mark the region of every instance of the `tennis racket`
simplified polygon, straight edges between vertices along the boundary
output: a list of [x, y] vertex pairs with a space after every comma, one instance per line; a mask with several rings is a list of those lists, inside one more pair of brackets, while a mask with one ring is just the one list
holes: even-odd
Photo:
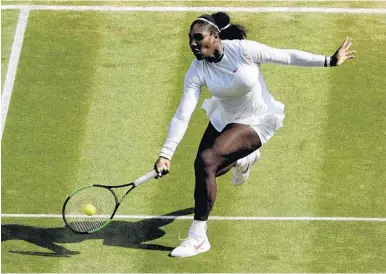
[[[63, 205], [62, 214], [63, 219], [68, 228], [77, 233], [84, 234], [93, 233], [99, 231], [110, 223], [120, 205], [125, 198], [133, 189], [142, 184], [157, 176], [157, 172], [154, 170], [130, 183], [126, 184], [113, 186], [96, 184], [78, 189], [68, 196]], [[128, 189], [123, 196], [119, 199], [114, 189], [124, 188], [128, 186]]]

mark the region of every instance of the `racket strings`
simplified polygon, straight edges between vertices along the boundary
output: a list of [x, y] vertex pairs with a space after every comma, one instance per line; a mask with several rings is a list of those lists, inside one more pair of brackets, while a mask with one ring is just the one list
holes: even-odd
[[87, 187], [73, 194], [67, 202], [64, 211], [64, 216], [69, 227], [77, 232], [86, 233], [93, 232], [99, 229], [109, 222], [111, 216], [115, 210], [116, 202], [115, 196], [109, 189], [101, 187]]

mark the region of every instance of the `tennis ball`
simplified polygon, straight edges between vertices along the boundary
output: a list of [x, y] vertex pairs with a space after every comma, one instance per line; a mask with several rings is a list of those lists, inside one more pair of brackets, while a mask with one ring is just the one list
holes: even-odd
[[83, 208], [83, 212], [87, 215], [90, 216], [95, 214], [96, 213], [96, 209], [94, 205], [90, 204], [86, 204]]

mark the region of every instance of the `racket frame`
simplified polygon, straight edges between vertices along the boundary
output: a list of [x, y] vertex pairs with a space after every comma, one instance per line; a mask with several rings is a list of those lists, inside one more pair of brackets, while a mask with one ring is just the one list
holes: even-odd
[[[80, 234], [89, 234], [94, 233], [99, 231], [108, 225], [112, 220], [120, 205], [125, 198], [133, 189], [142, 184], [155, 177], [159, 174], [153, 170], [143, 176], [132, 182], [120, 185], [110, 185], [94, 184], [90, 186], [83, 187], [75, 191], [67, 197], [63, 205], [62, 210], [62, 217], [67, 227], [74, 232]], [[66, 219], [65, 211], [67, 203], [71, 198], [73, 196], [77, 193], [87, 188], [91, 188], [92, 187], [98, 187], [105, 188], [110, 191], [113, 195], [115, 200], [115, 207], [109, 219], [103, 225], [96, 229], [91, 231], [82, 232], [74, 229], [70, 226]], [[119, 200], [117, 194], [112, 190], [115, 188], [121, 188], [127, 187], [131, 186]]]

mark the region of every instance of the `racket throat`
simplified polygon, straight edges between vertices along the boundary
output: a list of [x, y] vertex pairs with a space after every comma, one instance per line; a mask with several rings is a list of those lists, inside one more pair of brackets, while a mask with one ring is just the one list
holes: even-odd
[[111, 215], [110, 219], [114, 219], [113, 218], [115, 215], [121, 203], [121, 201], [117, 203], [112, 214]]

